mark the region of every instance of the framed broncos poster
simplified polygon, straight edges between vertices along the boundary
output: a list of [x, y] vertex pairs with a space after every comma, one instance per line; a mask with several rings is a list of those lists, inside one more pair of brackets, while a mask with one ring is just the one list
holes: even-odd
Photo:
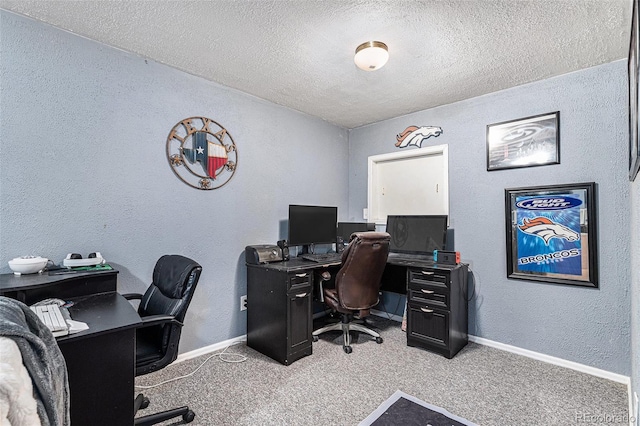
[[598, 288], [596, 183], [587, 183], [505, 189], [507, 273], [508, 278], [592, 287]]

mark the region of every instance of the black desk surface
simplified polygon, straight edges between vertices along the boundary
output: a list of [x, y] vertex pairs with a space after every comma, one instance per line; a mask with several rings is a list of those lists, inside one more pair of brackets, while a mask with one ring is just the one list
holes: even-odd
[[321, 268], [340, 266], [341, 265], [341, 261], [324, 263], [310, 261], [299, 258], [292, 258], [288, 261], [268, 263], [264, 264], [247, 264], [247, 266], [276, 270], [285, 272], [289, 272], [301, 270], [311, 270]]
[[[305, 260], [299, 257], [283, 262], [277, 262], [262, 264], [247, 264], [247, 266], [288, 272], [292, 272], [300, 270], [312, 270], [322, 268], [336, 267], [341, 265], [341, 261], [325, 263]], [[435, 267], [454, 270], [458, 265], [447, 265], [434, 263], [432, 259], [428, 259], [393, 257], [389, 257], [387, 261], [387, 265], [410, 267]]]
[[[46, 272], [39, 274], [25, 274], [21, 275], [5, 274], [0, 274], [0, 294], [16, 292], [34, 293], [38, 294], [43, 290], [50, 289], [50, 293], [45, 297], [56, 297], [75, 303], [68, 309], [72, 319], [87, 323], [90, 328], [84, 331], [65, 336], [57, 337], [59, 342], [87, 337], [129, 328], [134, 328], [142, 323], [140, 318], [130, 302], [115, 291], [115, 284], [118, 270], [107, 270], [69, 273], [50, 275]], [[73, 289], [78, 282], [87, 282], [84, 291], [74, 294], [64, 294], [66, 289]]]
[[68, 308], [71, 319], [87, 323], [90, 329], [57, 338], [57, 341], [61, 343], [67, 340], [75, 340], [113, 332], [137, 327], [141, 325], [141, 319], [129, 301], [117, 292], [88, 295], [70, 299], [74, 304]]

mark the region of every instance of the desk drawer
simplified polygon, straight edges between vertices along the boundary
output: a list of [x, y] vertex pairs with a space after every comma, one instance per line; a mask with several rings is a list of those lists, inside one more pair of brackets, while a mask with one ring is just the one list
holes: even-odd
[[443, 309], [449, 309], [449, 300], [450, 294], [449, 289], [420, 283], [410, 282], [408, 292], [409, 301], [423, 305], [431, 306]]
[[408, 338], [426, 343], [432, 346], [443, 348], [447, 348], [449, 341], [449, 326], [450, 316], [449, 312], [436, 309], [432, 309], [418, 304], [410, 304], [408, 311], [408, 323], [409, 325], [407, 330]]
[[300, 272], [302, 273], [293, 274], [289, 275], [288, 285], [287, 288], [287, 292], [290, 293], [303, 290], [306, 288], [311, 286], [312, 282], [312, 273], [308, 272]]
[[450, 275], [449, 271], [436, 270], [428, 268], [411, 268], [408, 272], [408, 280], [409, 284], [413, 283], [420, 284], [428, 284], [435, 287], [445, 288], [449, 288], [450, 279]]

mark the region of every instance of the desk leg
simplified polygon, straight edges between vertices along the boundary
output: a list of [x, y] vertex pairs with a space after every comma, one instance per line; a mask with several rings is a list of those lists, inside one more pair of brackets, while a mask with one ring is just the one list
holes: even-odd
[[133, 425], [134, 413], [135, 342], [135, 328], [88, 337], [89, 338], [59, 342], [67, 366], [70, 388], [71, 422], [73, 426], [93, 425]]

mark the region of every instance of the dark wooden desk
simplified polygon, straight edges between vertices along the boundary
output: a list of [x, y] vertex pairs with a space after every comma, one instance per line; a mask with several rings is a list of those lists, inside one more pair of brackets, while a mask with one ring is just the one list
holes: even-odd
[[[247, 264], [247, 345], [285, 365], [312, 354], [312, 295], [323, 271], [338, 272], [341, 262], [318, 263], [294, 258], [288, 261], [263, 264]], [[451, 358], [468, 342], [467, 329], [468, 313], [466, 296], [467, 276], [467, 265], [439, 265], [428, 259], [402, 259], [389, 256], [383, 275], [380, 290], [403, 294], [407, 294], [408, 309], [407, 328], [407, 344], [436, 352]]]
[[89, 329], [78, 333], [56, 338], [67, 365], [70, 389], [71, 419], [73, 426], [94, 425], [132, 425], [134, 421], [135, 338], [136, 329], [141, 323], [140, 317], [130, 303], [116, 292], [117, 271], [102, 271], [95, 273], [79, 273], [60, 275], [0, 275], [0, 295], [14, 298], [29, 304], [45, 298], [55, 297], [74, 302], [69, 311], [72, 319], [88, 323]]

